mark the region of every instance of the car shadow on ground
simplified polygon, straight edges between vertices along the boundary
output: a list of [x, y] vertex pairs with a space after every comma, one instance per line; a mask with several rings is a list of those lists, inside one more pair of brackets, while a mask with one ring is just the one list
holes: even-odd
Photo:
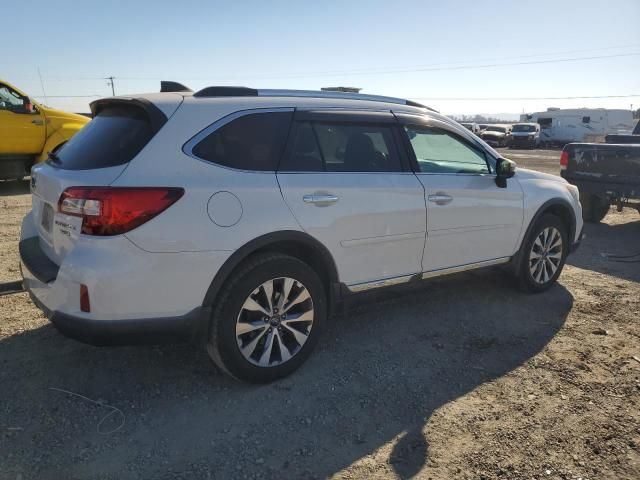
[[[389, 461], [399, 478], [411, 478], [427, 464], [429, 448], [422, 432], [432, 413], [443, 405], [520, 366], [542, 350], [564, 324], [574, 299], [560, 283], [541, 295], [527, 295], [514, 290], [511, 279], [498, 270], [485, 270], [436, 280], [399, 291], [361, 295], [347, 311], [333, 318], [316, 352], [296, 374], [272, 384], [257, 386], [235, 382], [217, 373], [203, 352], [192, 346], [94, 348], [64, 338], [48, 325], [0, 340], [0, 456], [3, 460], [0, 475], [20, 474], [27, 478], [325, 478], [355, 463], [392, 441], [393, 445]], [[98, 426], [101, 419], [113, 410], [51, 388], [68, 390], [122, 410]]]
[[567, 263], [576, 267], [586, 269], [632, 281], [640, 281], [640, 245], [638, 241], [640, 237], [640, 215], [631, 212], [635, 217], [633, 221], [615, 224], [601, 223], [585, 223], [585, 237], [579, 249], [572, 255], [568, 257]]
[[22, 180], [18, 181], [8, 180], [4, 181], [0, 180], [0, 196], [4, 196], [21, 195], [30, 193], [30, 187], [29, 180]]

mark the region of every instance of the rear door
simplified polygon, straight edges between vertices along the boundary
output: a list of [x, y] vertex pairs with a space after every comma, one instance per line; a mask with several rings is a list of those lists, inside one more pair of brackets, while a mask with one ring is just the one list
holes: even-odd
[[325, 245], [333, 255], [342, 281], [351, 286], [411, 275], [420, 272], [426, 230], [424, 188], [409, 168], [398, 147], [399, 131], [395, 117], [389, 112], [349, 112], [335, 111], [296, 112], [289, 143], [277, 176], [285, 200], [302, 228]]
[[31, 185], [34, 220], [39, 234], [41, 247], [51, 260], [59, 264], [67, 253], [72, 249], [80, 234], [82, 221], [80, 217], [65, 215], [58, 212], [58, 201], [63, 191], [71, 186], [105, 186], [110, 184], [123, 172], [127, 165], [144, 147], [152, 137], [159, 126], [152, 121], [145, 109], [136, 103], [122, 101], [104, 105], [87, 125], [70, 140], [49, 160], [32, 168]]
[[425, 272], [506, 258], [513, 254], [522, 227], [523, 217], [523, 195], [521, 187], [515, 178], [508, 181], [506, 189], [498, 187], [495, 182], [494, 165], [491, 158], [483, 148], [445, 123], [434, 120], [420, 120], [412, 116], [400, 116], [408, 146], [412, 154], [417, 176], [425, 187], [427, 216], [427, 238], [422, 265]]

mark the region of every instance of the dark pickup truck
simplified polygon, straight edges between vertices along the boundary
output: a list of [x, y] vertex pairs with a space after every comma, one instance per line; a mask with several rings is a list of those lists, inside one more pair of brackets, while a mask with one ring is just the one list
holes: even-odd
[[584, 221], [599, 222], [605, 217], [611, 205], [616, 205], [619, 211], [625, 206], [637, 209], [640, 214], [640, 120], [632, 135], [608, 135], [605, 143], [571, 143], [566, 145], [562, 152], [560, 161], [562, 177], [579, 188]]

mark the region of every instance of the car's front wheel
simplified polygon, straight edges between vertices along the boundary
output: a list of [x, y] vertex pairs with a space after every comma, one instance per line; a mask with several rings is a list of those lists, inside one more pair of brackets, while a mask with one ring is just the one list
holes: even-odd
[[316, 272], [301, 260], [287, 255], [273, 253], [257, 256], [246, 263], [231, 277], [221, 293], [211, 320], [208, 348], [211, 358], [223, 371], [241, 380], [256, 383], [269, 382], [292, 373], [307, 359], [317, 342], [325, 322], [327, 313], [325, 289]]
[[558, 278], [563, 268], [568, 253], [569, 243], [567, 230], [561, 219], [551, 214], [545, 214], [535, 224], [523, 244], [517, 273], [522, 288], [527, 291], [534, 292], [541, 292], [549, 288]]

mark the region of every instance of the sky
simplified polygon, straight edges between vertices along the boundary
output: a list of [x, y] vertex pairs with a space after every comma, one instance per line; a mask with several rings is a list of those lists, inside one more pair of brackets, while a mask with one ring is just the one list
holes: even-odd
[[[3, 53], [0, 62], [0, 77], [50, 106], [85, 113], [91, 100], [112, 95], [105, 77], [113, 76], [117, 95], [159, 91], [160, 80], [176, 80], [196, 90], [209, 85], [238, 85], [260, 88], [318, 89], [329, 85], [362, 87], [362, 92], [408, 98], [430, 106], [446, 114], [516, 114], [555, 108], [640, 108], [640, 0], [522, 1], [475, 0], [423, 1], [416, 0], [318, 1], [247, 1], [84, 0], [20, 1], [11, 3], [10, 18], [23, 21], [4, 21], [0, 34]], [[565, 97], [621, 96], [625, 98], [563, 98]]]

